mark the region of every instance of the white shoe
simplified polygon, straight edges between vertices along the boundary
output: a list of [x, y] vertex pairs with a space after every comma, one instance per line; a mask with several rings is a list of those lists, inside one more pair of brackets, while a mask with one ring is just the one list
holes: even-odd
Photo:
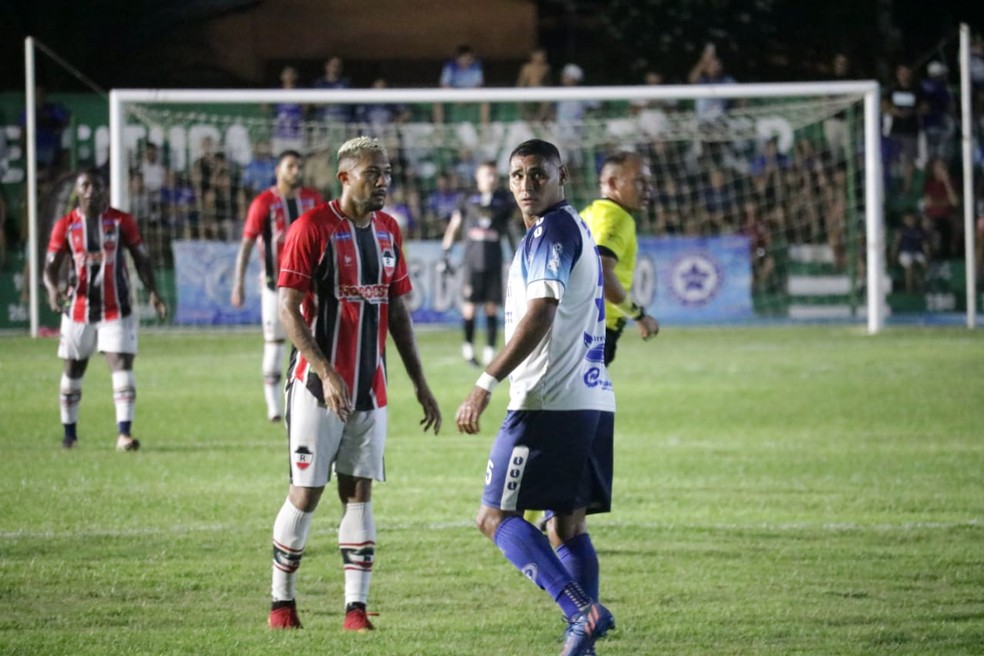
[[463, 342], [461, 350], [462, 356], [466, 361], [471, 361], [475, 359], [474, 353], [474, 349], [472, 344], [467, 342]]
[[495, 349], [491, 346], [485, 346], [483, 353], [483, 364], [488, 365], [494, 359], [495, 355]]

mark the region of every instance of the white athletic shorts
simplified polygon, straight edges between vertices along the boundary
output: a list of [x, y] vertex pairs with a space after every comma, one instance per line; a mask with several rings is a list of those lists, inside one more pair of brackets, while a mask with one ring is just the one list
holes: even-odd
[[77, 322], [63, 314], [61, 320], [58, 357], [63, 359], [82, 360], [89, 359], [95, 350], [104, 353], [112, 353], [137, 354], [137, 322], [136, 315], [131, 313], [126, 318], [102, 321], [95, 323], [85, 323]]
[[917, 252], [903, 252], [905, 251], [899, 253], [898, 259], [900, 264], [905, 268], [908, 268], [912, 266], [914, 262], [917, 262], [925, 267], [926, 261], [924, 253], [916, 251]]
[[261, 284], [261, 315], [264, 339], [266, 341], [284, 341], [286, 338], [286, 333], [279, 317], [279, 295], [277, 290], [270, 290], [265, 284]]
[[383, 457], [387, 428], [387, 411], [385, 407], [367, 411], [357, 411], [344, 423], [333, 413], [323, 406], [305, 386], [294, 380], [287, 391], [287, 424], [290, 454], [291, 484], [303, 487], [322, 487], [330, 480], [332, 469], [338, 473], [381, 481], [386, 480]]

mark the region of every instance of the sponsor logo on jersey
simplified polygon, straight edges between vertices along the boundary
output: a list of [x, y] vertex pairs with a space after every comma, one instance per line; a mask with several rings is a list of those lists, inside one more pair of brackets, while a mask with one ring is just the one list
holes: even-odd
[[382, 284], [369, 284], [365, 285], [349, 284], [342, 284], [338, 286], [338, 294], [340, 300], [358, 301], [365, 300], [371, 302], [377, 302], [388, 298], [388, 285]]

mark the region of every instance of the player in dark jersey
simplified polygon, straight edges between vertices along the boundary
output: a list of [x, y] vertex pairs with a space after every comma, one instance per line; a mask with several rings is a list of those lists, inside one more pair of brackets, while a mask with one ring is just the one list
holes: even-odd
[[442, 244], [445, 255], [445, 266], [448, 266], [450, 251], [460, 228], [465, 243], [462, 276], [462, 311], [464, 338], [462, 355], [466, 361], [478, 366], [473, 343], [474, 339], [476, 306], [482, 304], [486, 320], [487, 342], [483, 352], [483, 361], [486, 365], [494, 358], [498, 331], [498, 312], [503, 300], [503, 263], [502, 240], [507, 238], [511, 252], [517, 243], [510, 223], [517, 214], [517, 206], [511, 194], [498, 188], [495, 162], [488, 161], [479, 165], [475, 172], [477, 191], [467, 197], [459, 208], [453, 213], [445, 232]]
[[400, 231], [395, 218], [381, 212], [392, 177], [388, 154], [378, 140], [360, 136], [343, 144], [338, 153], [338, 178], [343, 188], [340, 198], [304, 214], [288, 229], [279, 276], [281, 320], [294, 346], [287, 382], [287, 422], [291, 476], [290, 491], [275, 521], [273, 534], [272, 607], [268, 622], [271, 628], [300, 628], [295, 601], [295, 580], [307, 540], [311, 519], [334, 468], [343, 512], [337, 536], [345, 573], [345, 630], [366, 631], [374, 629], [365, 610], [374, 558], [376, 532], [371, 502], [372, 480], [384, 480], [383, 452], [387, 421], [385, 350], [387, 333], [391, 334], [424, 413], [423, 428], [439, 432], [441, 413], [424, 377], [405, 296], [411, 289]]
[[279, 320], [277, 282], [280, 260], [286, 232], [291, 223], [308, 210], [324, 202], [317, 191], [302, 186], [304, 159], [298, 151], [288, 150], [280, 154], [275, 171], [277, 183], [258, 194], [249, 207], [237, 260], [233, 287], [230, 300], [235, 307], [242, 307], [244, 302], [244, 278], [254, 244], [259, 240], [261, 259], [261, 315], [265, 343], [262, 367], [268, 420], [279, 423], [282, 415], [280, 385], [284, 350], [285, 332]]
[[[134, 416], [136, 392], [133, 363], [137, 350], [137, 318], [133, 313], [130, 284], [123, 248], [130, 252], [140, 279], [148, 292], [150, 302], [161, 321], [167, 317], [167, 306], [157, 292], [152, 265], [133, 216], [107, 206], [105, 182], [97, 170], [91, 169], [78, 174], [75, 185], [78, 207], [58, 220], [53, 227], [44, 268], [43, 278], [51, 311], [62, 314], [58, 355], [65, 361], [60, 387], [61, 418], [64, 428], [63, 446], [70, 449], [77, 445], [77, 424], [83, 377], [92, 353], [97, 349], [105, 354], [110, 367], [118, 428], [117, 450], [134, 451], [141, 445], [130, 433]], [[71, 258], [72, 265], [67, 289], [59, 285], [59, 275], [66, 258]]]

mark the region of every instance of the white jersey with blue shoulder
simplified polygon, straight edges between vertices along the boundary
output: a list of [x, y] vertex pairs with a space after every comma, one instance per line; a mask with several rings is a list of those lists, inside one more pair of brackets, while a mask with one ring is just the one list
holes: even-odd
[[510, 375], [510, 410], [590, 410], [615, 411], [615, 402], [613, 388], [604, 363], [605, 326], [603, 279], [599, 252], [587, 225], [566, 200], [549, 208], [530, 228], [516, 252], [509, 271], [505, 303], [505, 337], [508, 342], [526, 312], [528, 301], [535, 298], [553, 298], [559, 301], [552, 328], [534, 350]]

